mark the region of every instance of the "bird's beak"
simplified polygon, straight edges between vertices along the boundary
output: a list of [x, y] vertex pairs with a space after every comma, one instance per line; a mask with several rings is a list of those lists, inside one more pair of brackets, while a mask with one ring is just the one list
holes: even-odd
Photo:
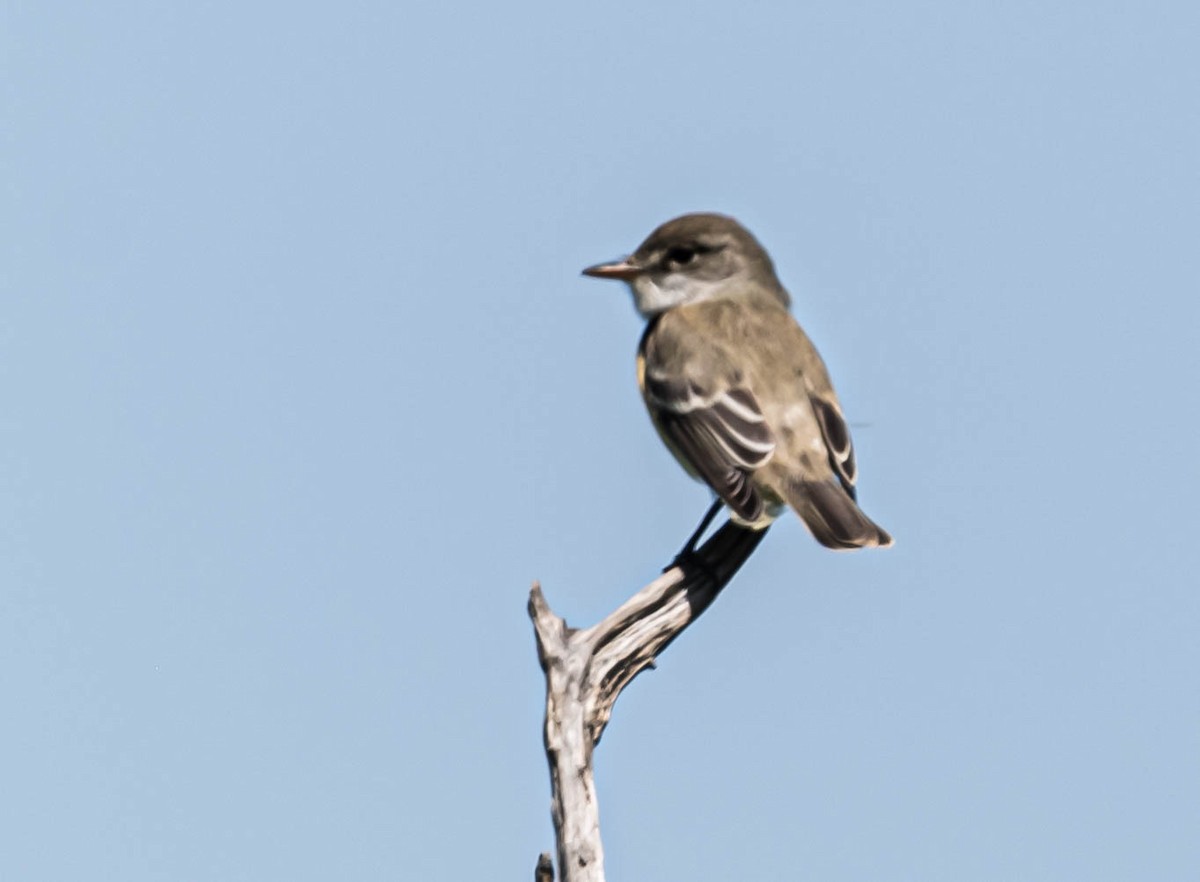
[[591, 266], [581, 271], [584, 275], [597, 278], [630, 281], [644, 272], [643, 268], [633, 263], [627, 258], [618, 261]]

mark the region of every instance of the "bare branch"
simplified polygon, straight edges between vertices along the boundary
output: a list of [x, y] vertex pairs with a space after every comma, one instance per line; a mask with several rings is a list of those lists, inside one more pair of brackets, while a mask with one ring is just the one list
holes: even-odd
[[544, 741], [551, 774], [552, 808], [558, 851], [559, 882], [604, 882], [603, 857], [592, 765], [593, 747], [598, 744], [620, 692], [707, 608], [751, 554], [766, 533], [727, 523], [697, 550], [686, 549], [670, 568], [595, 626], [581, 630], [571, 629], [550, 609], [538, 584], [534, 584], [527, 607], [535, 629], [539, 660], [546, 677], [546, 711]]

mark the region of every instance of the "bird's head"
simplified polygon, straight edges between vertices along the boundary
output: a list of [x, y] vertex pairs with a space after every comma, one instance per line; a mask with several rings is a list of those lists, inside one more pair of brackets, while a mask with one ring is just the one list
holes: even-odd
[[677, 306], [709, 299], [739, 299], [767, 293], [788, 304], [787, 294], [778, 281], [770, 257], [753, 236], [733, 218], [714, 213], [695, 213], [676, 218], [655, 229], [632, 255], [622, 260], [596, 265], [582, 271], [587, 276], [625, 281], [632, 288], [637, 309], [646, 319]]

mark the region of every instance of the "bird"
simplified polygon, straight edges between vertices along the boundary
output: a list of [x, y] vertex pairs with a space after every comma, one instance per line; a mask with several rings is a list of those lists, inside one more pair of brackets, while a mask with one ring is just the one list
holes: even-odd
[[647, 322], [637, 350], [637, 379], [643, 400], [658, 434], [687, 473], [705, 483], [718, 497], [690, 547], [723, 503], [735, 523], [756, 530], [764, 529], [791, 507], [821, 546], [837, 550], [891, 546], [894, 539], [862, 511], [856, 500], [857, 463], [848, 425], [822, 358], [790, 311], [791, 298], [778, 278], [771, 257], [754, 236], [734, 218], [717, 213], [691, 213], [659, 225], [629, 257], [584, 268], [584, 276], [623, 281], [632, 291], [635, 308]]

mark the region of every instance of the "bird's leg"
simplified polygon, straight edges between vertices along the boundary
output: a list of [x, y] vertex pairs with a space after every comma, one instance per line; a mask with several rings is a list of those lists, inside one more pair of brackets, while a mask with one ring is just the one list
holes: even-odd
[[709, 508], [700, 523], [676, 558], [676, 563], [691, 556], [703, 535], [724, 504], [722, 499], [718, 497]]

